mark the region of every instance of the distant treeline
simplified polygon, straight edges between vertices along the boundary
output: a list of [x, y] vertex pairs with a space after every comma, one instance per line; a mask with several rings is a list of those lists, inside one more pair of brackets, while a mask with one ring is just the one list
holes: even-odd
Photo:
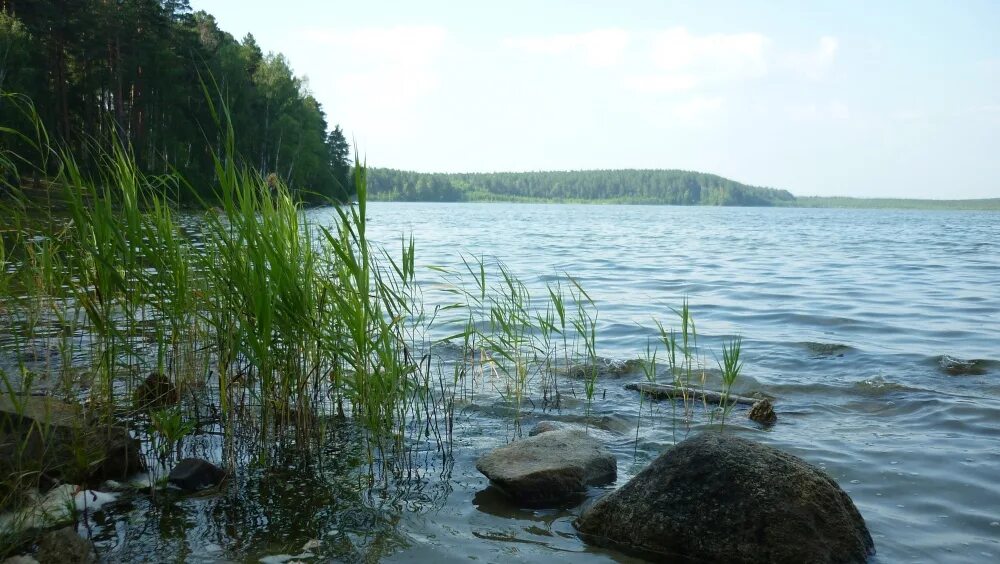
[[992, 211], [1000, 210], [1000, 198], [955, 200], [896, 199], [888, 198], [860, 198], [838, 197], [797, 197], [795, 206], [800, 207], [830, 208], [875, 209], [903, 209], [926, 210], [973, 210]]
[[785, 190], [752, 186], [711, 174], [677, 170], [612, 170], [482, 173], [423, 173], [383, 168], [371, 168], [367, 170], [369, 198], [386, 201], [471, 202], [580, 202], [637, 204], [737, 206], [761, 206], [892, 209], [959, 210], [1000, 210], [1000, 199], [937, 200], [831, 197], [797, 197]]
[[[133, 150], [137, 164], [146, 173], [163, 173], [178, 169], [203, 196], [212, 189], [213, 168], [212, 149], [219, 150], [224, 135], [210, 109], [209, 98], [219, 108], [224, 102], [236, 135], [237, 151], [261, 175], [274, 175], [294, 189], [343, 200], [349, 196], [349, 146], [339, 127], [330, 129], [322, 107], [280, 54], [264, 53], [251, 34], [240, 40], [221, 30], [213, 16], [203, 11], [193, 12], [187, 0], [8, 0], [0, 2], [0, 91], [22, 94], [31, 100], [46, 131], [88, 166], [87, 159], [104, 153], [101, 146], [116, 142]], [[0, 99], [0, 125], [30, 132], [34, 122], [13, 99]], [[31, 148], [11, 134], [0, 136], [0, 151], [25, 155]]]
[[795, 198], [789, 191], [745, 185], [713, 174], [675, 170], [614, 170], [482, 173], [421, 173], [372, 167], [368, 172], [368, 194], [373, 199], [400, 201], [544, 201], [560, 202], [593, 201], [611, 203], [686, 205], [748, 206], [795, 205]]

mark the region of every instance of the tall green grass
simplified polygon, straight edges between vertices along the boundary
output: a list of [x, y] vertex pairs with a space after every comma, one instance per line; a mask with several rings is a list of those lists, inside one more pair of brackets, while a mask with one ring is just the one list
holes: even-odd
[[[10, 323], [14, 349], [52, 351], [48, 365], [21, 361], [15, 373], [0, 372], [3, 391], [13, 398], [39, 391], [86, 403], [88, 412], [107, 422], [124, 422], [144, 431], [150, 457], [165, 463], [180, 456], [187, 436], [207, 424], [223, 435], [223, 465], [272, 464], [271, 454], [291, 448], [316, 457], [335, 419], [348, 419], [361, 429], [369, 464], [406, 460], [416, 442], [431, 442], [444, 457], [450, 454], [457, 407], [484, 399], [500, 406], [518, 435], [525, 412], [563, 409], [570, 396], [583, 402], [587, 424], [592, 423], [598, 386], [598, 307], [581, 283], [568, 275], [536, 292], [501, 261], [467, 258], [458, 272], [439, 270], [454, 301], [425, 312], [416, 271], [416, 243], [403, 238], [397, 254], [372, 243], [365, 232], [368, 216], [365, 164], [355, 162], [356, 204], [336, 207], [336, 222], [316, 225], [287, 186], [267, 179], [240, 159], [226, 107], [205, 96], [217, 123], [214, 196], [191, 211], [177, 208], [176, 194], [191, 189], [180, 173], [148, 175], [139, 170], [129, 147], [101, 140], [89, 152], [99, 155], [97, 166], [82, 166], [38, 127], [27, 133], [0, 128], [0, 134], [15, 136], [35, 154], [0, 153], [4, 182], [5, 195], [0, 200], [0, 319]], [[673, 382], [689, 387], [698, 379], [697, 336], [687, 301], [679, 311], [680, 333], [657, 326]], [[148, 409], [133, 398], [150, 374], [162, 375], [178, 390], [179, 404]], [[11, 177], [44, 177], [58, 203], [24, 191]], [[11, 504], [16, 490], [38, 484], [38, 468], [35, 473], [0, 493], [0, 506]], [[722, 352], [733, 379], [739, 374], [739, 342]], [[458, 345], [459, 357], [439, 363], [433, 351], [445, 341]], [[32, 123], [39, 123], [28, 102], [8, 95]], [[647, 378], [655, 380], [657, 351], [648, 352]], [[451, 328], [445, 338], [430, 339], [435, 323]], [[692, 399], [683, 398], [683, 418], [690, 422]], [[582, 378], [568, 378], [573, 366], [583, 366]]]

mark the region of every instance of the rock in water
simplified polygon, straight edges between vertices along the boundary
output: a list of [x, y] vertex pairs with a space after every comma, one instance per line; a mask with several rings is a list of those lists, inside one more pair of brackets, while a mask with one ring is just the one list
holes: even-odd
[[80, 406], [49, 397], [0, 395], [0, 477], [16, 472], [24, 474], [31, 473], [48, 478], [69, 481], [110, 478], [121, 479], [146, 468], [140, 454], [140, 442], [131, 436], [125, 427], [107, 424], [86, 415]]
[[74, 527], [70, 526], [47, 533], [40, 538], [36, 559], [41, 563], [90, 564], [98, 561], [91, 542], [81, 537], [76, 531]]
[[134, 393], [134, 403], [140, 410], [154, 410], [177, 404], [180, 398], [176, 386], [164, 374], [153, 372], [137, 387]]
[[986, 373], [986, 361], [978, 359], [966, 360], [956, 358], [945, 355], [939, 358], [939, 365], [943, 371], [952, 376], [971, 375], [982, 375]]
[[768, 446], [732, 436], [708, 432], [683, 441], [661, 455], [619, 490], [608, 494], [586, 509], [574, 524], [586, 540], [598, 544], [605, 544], [677, 561], [749, 563], [835, 563], [864, 562], [874, 551], [874, 544], [863, 519], [848, 495], [824, 472], [798, 458]]
[[748, 414], [748, 418], [766, 427], [772, 425], [777, 421], [777, 417], [774, 411], [771, 401], [767, 399], [762, 399], [753, 404]]
[[570, 428], [559, 428], [538, 434], [493, 450], [478, 460], [476, 465], [477, 469], [489, 478], [495, 485], [518, 503], [529, 506], [540, 506], [563, 503], [578, 497], [585, 492], [588, 485], [599, 485], [613, 482], [616, 478], [617, 467], [615, 458], [595, 439], [582, 430]]
[[184, 458], [171, 471], [168, 476], [169, 483], [186, 492], [191, 493], [217, 485], [226, 477], [225, 471], [211, 463], [197, 458]]
[[539, 434], [569, 428], [568, 426], [558, 422], [552, 421], [541, 421], [532, 428], [529, 432], [529, 436], [535, 436]]

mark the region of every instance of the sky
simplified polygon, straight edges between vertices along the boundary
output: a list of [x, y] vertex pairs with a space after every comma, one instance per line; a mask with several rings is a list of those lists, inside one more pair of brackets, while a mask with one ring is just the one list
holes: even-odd
[[325, 109], [331, 125], [340, 124], [368, 165], [429, 172], [472, 172], [638, 168], [681, 169], [715, 173], [744, 183], [786, 189], [797, 195], [952, 199], [1000, 197], [1000, 1], [873, 2], [697, 1], [452, 1], [190, 0], [193, 8], [214, 14], [221, 28], [239, 38], [251, 32], [264, 50], [283, 53]]

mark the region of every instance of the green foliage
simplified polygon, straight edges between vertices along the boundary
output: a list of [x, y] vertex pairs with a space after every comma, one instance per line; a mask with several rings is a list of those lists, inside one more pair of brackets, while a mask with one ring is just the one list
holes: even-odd
[[593, 201], [617, 203], [688, 205], [733, 205], [756, 206], [790, 204], [795, 198], [787, 191], [749, 186], [711, 174], [673, 170], [611, 170], [458, 174], [419, 173], [389, 169], [372, 169], [369, 173], [369, 194], [374, 199], [413, 201]]
[[150, 412], [150, 419], [151, 425], [155, 434], [153, 438], [154, 447], [161, 461], [166, 461], [173, 452], [180, 452], [180, 441], [195, 430], [195, 425], [193, 421], [185, 419], [182, 410], [176, 406]]
[[721, 374], [723, 384], [722, 401], [720, 407], [722, 411], [722, 424], [724, 425], [726, 417], [734, 405], [728, 400], [733, 386], [738, 379], [743, 367], [743, 363], [740, 358], [742, 347], [742, 338], [738, 337], [733, 340], [723, 344], [722, 349], [723, 359], [718, 362]]
[[[218, 130], [203, 96], [201, 77], [212, 76], [218, 86], [216, 97], [228, 105], [233, 125], [241, 134], [236, 148], [259, 175], [275, 174], [290, 188], [313, 202], [328, 199], [346, 201], [352, 190], [345, 184], [350, 161], [339, 127], [329, 133], [324, 111], [281, 54], [263, 53], [250, 34], [240, 42], [221, 30], [210, 13], [192, 12], [186, 0], [63, 1], [37, 0], [0, 3], [0, 91], [23, 93], [33, 100], [47, 130], [52, 132], [76, 158], [83, 173], [96, 174], [101, 168], [97, 159], [116, 144], [131, 147], [137, 168], [146, 173], [164, 173], [181, 168], [195, 194], [180, 193], [190, 200], [211, 196], [215, 187], [212, 155], [226, 135]], [[27, 125], [18, 109], [0, 102], [0, 123], [22, 129]], [[3, 147], [24, 155], [27, 146], [6, 140]], [[40, 174], [47, 176], [57, 172], [48, 168]]]

